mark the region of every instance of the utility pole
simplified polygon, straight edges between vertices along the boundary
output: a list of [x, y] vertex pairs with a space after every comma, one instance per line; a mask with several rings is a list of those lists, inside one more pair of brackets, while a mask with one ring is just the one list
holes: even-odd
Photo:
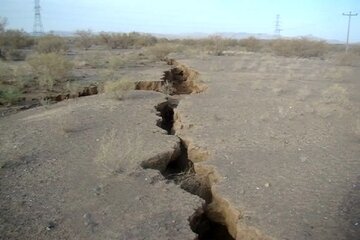
[[33, 33], [35, 36], [39, 36], [43, 35], [43, 27], [41, 19], [40, 6], [40, 0], [36, 0], [34, 1], [35, 5], [34, 9], [35, 11], [34, 22], [33, 29]]
[[280, 29], [280, 16], [278, 13], [276, 16], [275, 31], [275, 35], [278, 37], [280, 37], [280, 32], [281, 34], [282, 29]]
[[352, 13], [351, 11], [348, 13], [343, 13], [343, 16], [347, 16], [349, 17], [348, 22], [347, 40], [346, 45], [346, 53], [348, 53], [349, 43], [350, 27], [351, 22], [351, 18], [352, 16], [356, 16], [359, 14], [355, 13]]

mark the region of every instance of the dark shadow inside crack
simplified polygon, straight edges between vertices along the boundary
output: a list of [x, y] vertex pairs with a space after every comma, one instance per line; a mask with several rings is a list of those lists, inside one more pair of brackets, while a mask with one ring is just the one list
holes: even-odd
[[[180, 144], [179, 149], [175, 149], [174, 152], [178, 151], [179, 153], [176, 158], [169, 159], [168, 163], [165, 170], [158, 169], [167, 181], [172, 181], [186, 191], [201, 198], [205, 201], [205, 204], [192, 215], [189, 219], [189, 223], [192, 230], [194, 232], [198, 235], [196, 239], [201, 240], [211, 240], [209, 239], [218, 240], [230, 240], [234, 239], [229, 233], [227, 226], [217, 222], [210, 218], [211, 215], [208, 206], [213, 200], [210, 182], [207, 175], [204, 176], [196, 173], [193, 162], [188, 157], [188, 150], [186, 145], [180, 137]], [[167, 101], [160, 104], [155, 107], [162, 119], [156, 124], [161, 128], [167, 131], [168, 135], [174, 135], [175, 133], [173, 129], [174, 121], [174, 110], [178, 105], [178, 100], [172, 98], [168, 98]]]
[[205, 211], [201, 210], [196, 211], [192, 217], [191, 216], [189, 220], [192, 231], [198, 234], [198, 236], [195, 240], [234, 240], [234, 239], [230, 234], [226, 226], [211, 220], [208, 216], [207, 213], [206, 208]]
[[166, 130], [169, 135], [174, 135], [173, 129], [174, 121], [174, 110], [178, 105], [179, 101], [177, 99], [173, 98], [167, 98], [167, 101], [159, 104], [154, 108], [158, 111], [158, 115], [162, 118], [157, 122], [157, 126], [165, 130]]

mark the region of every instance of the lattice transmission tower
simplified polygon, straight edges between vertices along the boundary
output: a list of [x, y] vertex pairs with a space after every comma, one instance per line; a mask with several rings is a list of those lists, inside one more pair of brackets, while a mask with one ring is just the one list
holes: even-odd
[[40, 36], [44, 34], [42, 21], [41, 18], [41, 13], [40, 0], [36, 0], [34, 1], [35, 5], [34, 9], [35, 11], [34, 21], [33, 30], [33, 34], [36, 36]]
[[274, 30], [276, 36], [279, 37], [280, 37], [280, 36], [282, 29], [280, 27], [280, 16], [278, 13], [276, 16], [275, 28], [275, 32]]

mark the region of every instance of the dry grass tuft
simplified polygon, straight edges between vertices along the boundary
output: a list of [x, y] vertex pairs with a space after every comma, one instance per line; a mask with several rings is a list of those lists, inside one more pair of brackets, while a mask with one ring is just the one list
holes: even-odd
[[131, 81], [127, 79], [122, 79], [114, 81], [109, 81], [105, 82], [104, 87], [104, 92], [107, 93], [112, 94], [115, 99], [121, 100], [125, 99], [127, 93], [131, 90], [135, 90], [136, 85], [135, 82]]
[[100, 140], [100, 145], [95, 158], [95, 161], [102, 170], [103, 170], [104, 176], [114, 175], [122, 173], [126, 169], [132, 168], [137, 165], [136, 162], [139, 161], [140, 156], [139, 155], [141, 152], [142, 143], [139, 136], [139, 133], [131, 134], [125, 132], [127, 131], [121, 133], [122, 136], [119, 136], [119, 132], [114, 129], [112, 129], [104, 134]]
[[338, 84], [333, 84], [322, 92], [322, 96], [324, 103], [329, 104], [336, 104], [344, 106], [347, 106], [349, 102], [348, 93], [347, 94], [347, 89], [343, 87]]

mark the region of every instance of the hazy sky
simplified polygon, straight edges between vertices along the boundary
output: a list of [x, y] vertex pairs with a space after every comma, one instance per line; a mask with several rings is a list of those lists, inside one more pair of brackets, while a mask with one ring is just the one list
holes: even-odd
[[[94, 31], [116, 31], [127, 32], [132, 31], [162, 33], [184, 33], [201, 32], [206, 33], [227, 32], [272, 33], [274, 32], [276, 14], [280, 14], [281, 20], [282, 36], [300, 36], [311, 35], [329, 39], [346, 40], [347, 18], [341, 15], [345, 11], [360, 12], [360, 0], [300, 0], [296, 1], [288, 0], [183, 0], [179, 1], [159, 0], [67, 0], [41, 0], [41, 14], [45, 31], [70, 31], [82, 29], [90, 29]], [[34, 0], [0, 0], [0, 16], [8, 18], [8, 28], [21, 28], [27, 31], [32, 31], [34, 15]], [[360, 41], [360, 15], [352, 18], [352, 26], [351, 41]]]

